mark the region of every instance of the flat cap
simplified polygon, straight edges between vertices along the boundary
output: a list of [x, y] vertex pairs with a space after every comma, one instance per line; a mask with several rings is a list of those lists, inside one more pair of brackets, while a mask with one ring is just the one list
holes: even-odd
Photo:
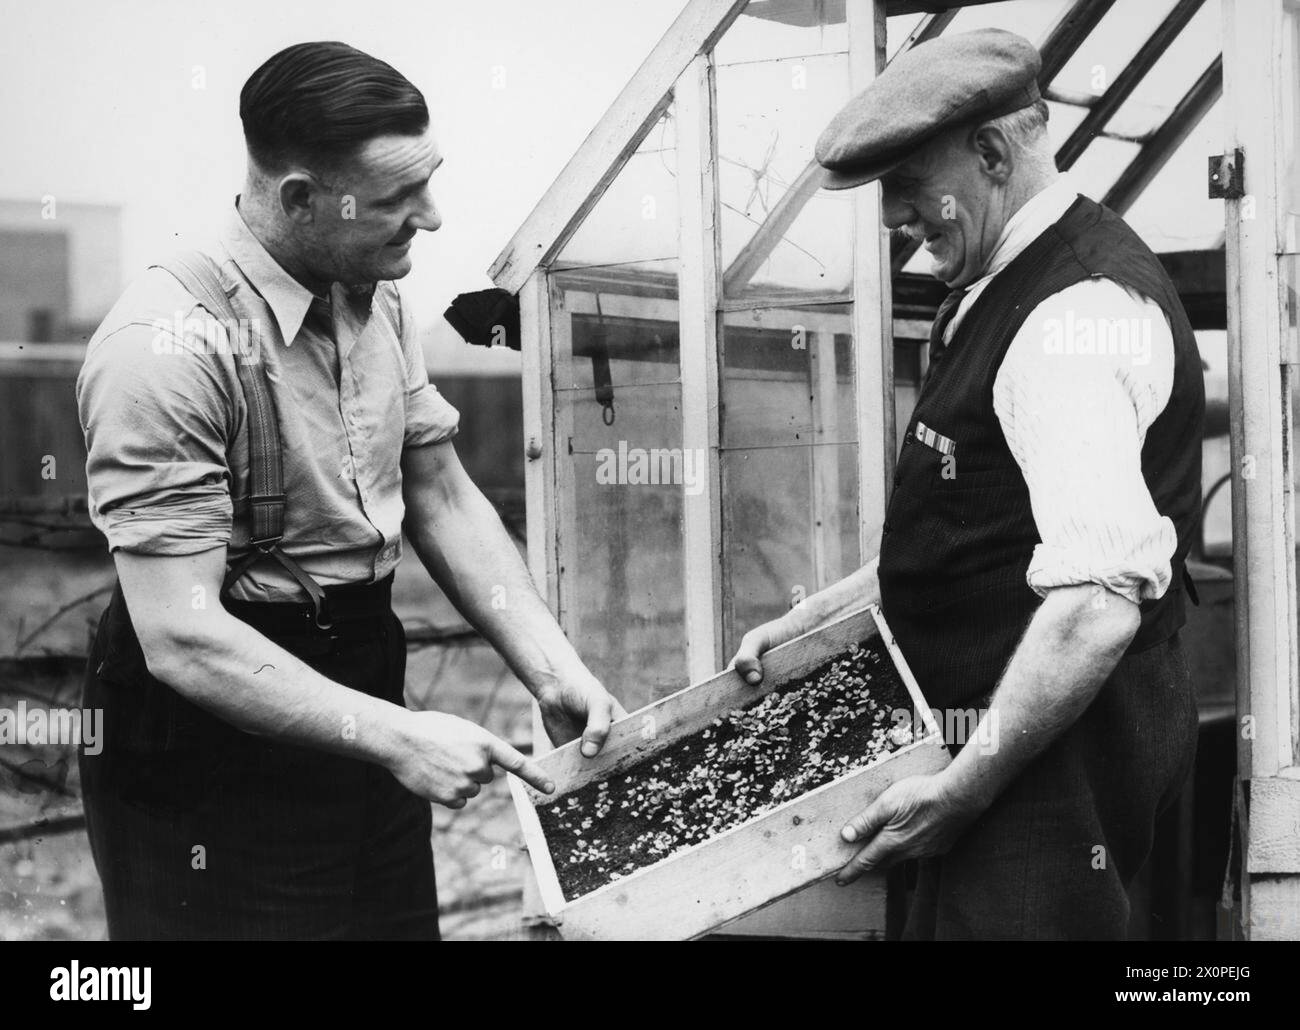
[[1040, 99], [1036, 81], [1042, 63], [1036, 48], [1020, 35], [997, 29], [983, 29], [929, 40], [898, 55], [874, 81], [845, 106], [822, 133], [815, 148], [816, 159], [829, 172], [823, 185], [829, 189], [845, 189], [877, 180], [942, 131], [958, 125], [991, 119], [1032, 105]]

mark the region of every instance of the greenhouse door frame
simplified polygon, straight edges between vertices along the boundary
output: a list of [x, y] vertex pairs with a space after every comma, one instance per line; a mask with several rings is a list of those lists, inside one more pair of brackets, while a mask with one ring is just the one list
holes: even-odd
[[[1296, 7], [1280, 0], [1221, 0], [1225, 113], [1224, 154], [1244, 153], [1244, 194], [1225, 200], [1227, 309], [1237, 661], [1238, 753], [1237, 830], [1242, 846], [1240, 929], [1249, 939], [1300, 939], [1300, 731], [1298, 695], [1292, 391], [1300, 365], [1295, 326], [1289, 325], [1287, 272], [1297, 257], [1287, 254], [1286, 147], [1281, 90], [1295, 90], [1284, 71], [1284, 31], [1298, 43]], [[1300, 146], [1300, 133], [1293, 132], [1290, 147]]]
[[[670, 84], [678, 128], [679, 283], [682, 445], [708, 455], [704, 488], [684, 498], [683, 531], [687, 673], [691, 683], [707, 679], [730, 660], [723, 647], [723, 581], [719, 443], [719, 335], [721, 330], [715, 87], [712, 45], [745, 4], [711, 2], [687, 8], [643, 68], [649, 82], [661, 81], [659, 63], [685, 68]], [[852, 211], [854, 392], [858, 447], [858, 529], [863, 559], [875, 553], [895, 458], [891, 289], [888, 237], [882, 228], [878, 187], [854, 190]], [[554, 386], [550, 260], [568, 235], [563, 232], [519, 284], [520, 299], [527, 536], [530, 573], [564, 626], [565, 607], [560, 592], [561, 548], [576, 542], [559, 540], [557, 457], [559, 453]], [[754, 932], [839, 933], [862, 911], [884, 912], [884, 877], [868, 876], [849, 892], [826, 882], [807, 888], [793, 906], [778, 902], [754, 917]], [[885, 64], [886, 8], [884, 0], [847, 0], [850, 91], [861, 91]], [[541, 238], [557, 217], [544, 201], [493, 269], [494, 280], [509, 289], [522, 271], [527, 240]], [[597, 194], [613, 179], [617, 166], [602, 175], [581, 151], [563, 174], [594, 182]], [[614, 104], [631, 110], [662, 109], [652, 95], [629, 99], [626, 91]], [[526, 917], [541, 913], [530, 876], [525, 898]], [[703, 43], [693, 54], [682, 51], [685, 23]], [[589, 196], [571, 220], [571, 232], [595, 200]], [[534, 741], [547, 740], [535, 708], [533, 721]], [[572, 204], [571, 185], [566, 185], [554, 203]], [[708, 8], [718, 22], [706, 28], [698, 13]]]

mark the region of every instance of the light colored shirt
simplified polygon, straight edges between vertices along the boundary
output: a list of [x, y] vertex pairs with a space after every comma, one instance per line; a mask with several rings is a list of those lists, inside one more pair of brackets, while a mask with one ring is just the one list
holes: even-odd
[[[1054, 587], [1095, 582], [1135, 602], [1163, 596], [1169, 585], [1177, 535], [1172, 521], [1157, 511], [1141, 470], [1141, 452], [1147, 431], [1169, 402], [1173, 384], [1174, 348], [1170, 325], [1156, 302], [1108, 278], [1094, 277], [1050, 296], [1031, 312], [1009, 347], [994, 382], [993, 402], [1003, 433], [1025, 479], [1041, 542], [1035, 547], [1027, 575], [1027, 584], [1041, 596]], [[946, 341], [992, 279], [1071, 207], [1078, 194], [1063, 175], [1027, 202], [1008, 221], [981, 278], [973, 283], [945, 334]]]
[[[259, 329], [259, 349], [279, 418], [286, 506], [283, 549], [322, 585], [379, 581], [401, 560], [402, 499], [400, 462], [403, 451], [454, 437], [460, 416], [430, 383], [412, 321], [392, 281], [359, 290], [334, 284], [326, 302], [285, 273], [235, 211], [218, 241], [204, 248], [236, 285], [231, 304]], [[227, 544], [231, 563], [247, 553], [250, 530], [248, 417], [232, 342], [222, 332], [205, 340], [203, 330], [214, 322], [169, 272], [151, 268], [128, 288], [93, 336], [76, 386], [86, 444], [90, 517], [114, 550], [156, 555], [185, 555]], [[274, 559], [262, 559], [231, 588], [236, 599], [268, 601], [305, 600], [307, 595]]]

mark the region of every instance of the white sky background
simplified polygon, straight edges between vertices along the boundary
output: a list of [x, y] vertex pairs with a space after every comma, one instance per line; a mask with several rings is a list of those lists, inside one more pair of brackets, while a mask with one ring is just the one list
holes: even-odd
[[[425, 93], [446, 160], [433, 182], [444, 224], [436, 234], [419, 233], [404, 290], [422, 327], [431, 373], [515, 371], [519, 355], [500, 349], [471, 348], [444, 322], [442, 312], [455, 294], [490, 286], [486, 269], [684, 5], [686, 0], [376, 0], [368, 2], [263, 0], [0, 0], [0, 199], [38, 204], [43, 196], [122, 207], [121, 268], [125, 280], [187, 240], [196, 241], [218, 227], [243, 179], [244, 153], [237, 93], [252, 70], [279, 48], [308, 39], [341, 39], [392, 63]], [[1221, 230], [1221, 204], [1205, 198], [1204, 154], [1222, 151], [1222, 112], [1217, 108], [1133, 208], [1129, 220], [1159, 250], [1208, 245]], [[1208, 4], [1143, 86], [1169, 107], [1218, 46], [1217, 5]], [[1063, 0], [1026, 0], [963, 10], [953, 32], [992, 22], [1041, 36], [1058, 13]], [[1172, 0], [1160, 0], [1150, 8], [1130, 1], [1113, 7], [1098, 35], [1135, 49]], [[1102, 57], [1126, 57], [1103, 46], [1078, 55], [1061, 75], [1072, 88], [1086, 91]], [[1100, 197], [1103, 188], [1088, 189], [1093, 159], [1087, 155], [1074, 172], [1081, 190]], [[206, 88], [193, 89], [195, 66], [201, 66]], [[901, 40], [909, 19], [895, 19]]]
[[[466, 346], [441, 317], [455, 294], [491, 286], [486, 269], [672, 21], [685, 0], [393, 0], [288, 2], [284, 0], [116, 0], [46, 0], [39, 2], [0, 1], [0, 198], [108, 203], [123, 207], [122, 269], [125, 280], [182, 242], [215, 231], [243, 180], [244, 152], [237, 97], [246, 78], [262, 61], [286, 45], [312, 39], [340, 39], [391, 63], [425, 93], [445, 159], [432, 184], [444, 221], [437, 234], [419, 233], [404, 291], [429, 339], [433, 369], [516, 370], [517, 354]], [[192, 88], [195, 65], [203, 66], [207, 88]]]

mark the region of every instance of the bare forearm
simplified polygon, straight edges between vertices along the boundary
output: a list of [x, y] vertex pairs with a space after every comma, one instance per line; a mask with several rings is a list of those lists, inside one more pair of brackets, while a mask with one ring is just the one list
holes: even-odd
[[191, 701], [244, 731], [386, 764], [401, 745], [401, 721], [406, 709], [331, 681], [245, 623], [222, 611], [149, 649], [158, 656], [149, 665], [154, 675]]
[[[1138, 626], [1137, 606], [1115, 595], [1098, 593], [1099, 587], [1083, 586], [1053, 590], [1035, 613], [983, 717], [991, 728], [981, 733], [978, 742], [969, 742], [942, 775], [955, 795], [981, 811], [1040, 754], [1084, 713], [1121, 658]], [[1100, 606], [1095, 603], [1100, 596], [1106, 603]]]
[[873, 557], [870, 561], [844, 578], [816, 593], [810, 595], [783, 616], [782, 620], [791, 631], [791, 636], [811, 631], [851, 612], [880, 602], [880, 591], [877, 573], [878, 558]]
[[535, 695], [555, 683], [568, 672], [582, 668], [581, 660], [539, 595], [514, 544], [491, 505], [476, 488], [455, 498], [454, 504], [439, 508], [420, 506], [424, 514], [407, 519], [406, 532], [427, 570], [464, 617], [494, 646], [526, 688]]

